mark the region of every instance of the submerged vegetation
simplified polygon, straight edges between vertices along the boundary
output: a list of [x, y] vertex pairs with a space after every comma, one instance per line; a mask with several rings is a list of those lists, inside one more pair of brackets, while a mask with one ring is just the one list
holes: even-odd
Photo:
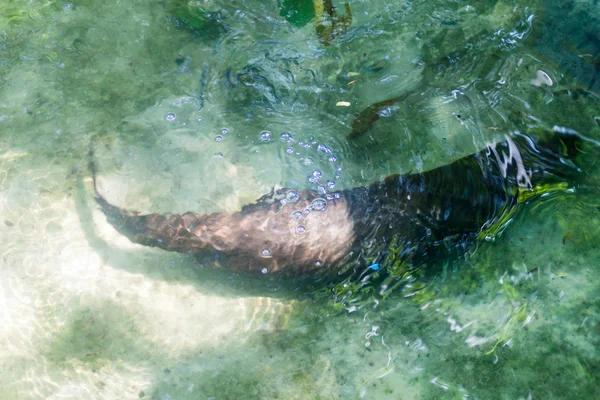
[[[285, 18], [292, 26], [300, 28], [313, 22], [316, 34], [321, 42], [327, 46], [336, 38], [344, 34], [352, 23], [352, 13], [348, 2], [344, 3], [345, 15], [340, 15], [334, 6], [332, 0], [278, 0], [279, 15]], [[201, 38], [214, 39], [226, 30], [227, 17], [236, 13], [237, 6], [225, 3], [221, 4], [216, 1], [182, 0], [171, 0], [168, 4], [168, 8], [174, 16], [177, 25], [193, 31]]]
[[55, 5], [55, 0], [34, 1], [30, 0], [4, 0], [0, 6], [0, 30], [8, 29], [12, 29], [16, 27], [20, 24], [29, 20], [34, 21], [39, 20], [42, 16], [41, 11], [50, 6]]
[[[0, 398], [159, 398], [378, 398], [454, 398], [569, 399], [600, 398], [600, 288], [597, 277], [600, 238], [598, 72], [597, 4], [581, 1], [380, 2], [335, 0], [110, 2], [5, 0], [0, 3], [0, 219], [1, 258], [0, 305], [2, 309]], [[481, 231], [472, 245], [439, 252], [426, 265], [412, 260], [406, 246], [392, 237], [382, 258], [376, 246], [367, 249], [361, 277], [334, 282], [325, 289], [312, 282], [282, 284], [269, 276], [251, 281], [238, 275], [208, 269], [189, 257], [134, 246], [106, 225], [96, 209], [86, 167], [90, 140], [97, 145], [103, 192], [117, 204], [146, 212], [231, 212], [276, 186], [334, 190], [364, 185], [392, 174], [425, 171], [451, 162], [516, 132], [542, 141], [558, 132], [581, 141], [577, 146], [581, 175], [576, 181], [557, 175], [519, 196], [517, 205]], [[566, 141], [556, 151], [568, 159], [572, 148]]]
[[172, 0], [167, 3], [169, 12], [174, 16], [176, 26], [189, 30], [202, 39], [209, 40], [214, 40], [226, 31], [223, 20], [223, 9], [211, 9], [212, 2], [208, 2], [195, 0]]
[[330, 45], [335, 38], [346, 33], [347, 29], [352, 23], [352, 13], [349, 5], [346, 1], [344, 4], [345, 15], [341, 15], [338, 13], [333, 5], [332, 0], [314, 0], [315, 12], [315, 30], [321, 41], [325, 45]]

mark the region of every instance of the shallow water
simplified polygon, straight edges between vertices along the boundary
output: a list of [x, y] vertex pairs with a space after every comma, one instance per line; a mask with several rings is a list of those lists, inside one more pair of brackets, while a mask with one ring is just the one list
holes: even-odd
[[[598, 58], [600, 51], [599, 6], [594, 1], [349, 1], [353, 22], [327, 45], [318, 39], [314, 24], [281, 17], [277, 1], [114, 1], [108, 2], [11, 0], [0, 5], [0, 369], [0, 399], [310, 399], [457, 399], [600, 399], [600, 285], [597, 275], [600, 262], [599, 159], [600, 123]], [[191, 256], [135, 245], [118, 233], [96, 207], [87, 162], [90, 143], [98, 160], [100, 191], [113, 203], [132, 210], [167, 213], [235, 211], [276, 187], [343, 189], [363, 185], [392, 174], [431, 170], [473, 153], [515, 131], [532, 135], [570, 129], [582, 138], [581, 175], [566, 191], [538, 197], [519, 209], [501, 235], [468, 248], [458, 259], [442, 259], [408, 284], [386, 296], [330, 290], [298, 291], [294, 282], [281, 285], [202, 267]], [[410, 92], [406, 100], [384, 109], [371, 129], [355, 140], [347, 140], [354, 119], [366, 106]], [[196, 2], [213, 14], [200, 28], [181, 11]], [[309, 179], [315, 170], [323, 175], [317, 183]]]

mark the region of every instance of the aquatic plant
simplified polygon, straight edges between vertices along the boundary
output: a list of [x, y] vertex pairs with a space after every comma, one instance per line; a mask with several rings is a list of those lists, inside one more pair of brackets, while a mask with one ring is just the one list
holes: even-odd
[[215, 39], [226, 30], [222, 22], [223, 16], [221, 15], [220, 8], [214, 9], [209, 8], [210, 5], [217, 6], [211, 3], [207, 7], [206, 2], [195, 0], [173, 0], [167, 5], [167, 10], [174, 16], [177, 26], [194, 32], [201, 38], [211, 40]]
[[349, 4], [346, 2], [344, 3], [345, 15], [338, 14], [331, 0], [314, 0], [315, 10], [315, 30], [321, 41], [324, 45], [328, 45], [338, 36], [344, 34], [352, 22], [352, 13]]
[[8, 29], [16, 27], [21, 23], [27, 20], [31, 20], [34, 21], [40, 18], [40, 13], [43, 9], [55, 4], [55, 0], [34, 1], [26, 0], [4, 0], [0, 6], [0, 29]]
[[330, 45], [334, 38], [344, 34], [352, 22], [352, 13], [348, 3], [344, 2], [345, 15], [340, 15], [334, 6], [332, 0], [316, 0], [312, 1], [300, 0], [279, 0], [278, 3], [281, 15], [292, 25], [296, 27], [302, 27], [314, 20], [315, 31], [321, 42], [325, 45]]

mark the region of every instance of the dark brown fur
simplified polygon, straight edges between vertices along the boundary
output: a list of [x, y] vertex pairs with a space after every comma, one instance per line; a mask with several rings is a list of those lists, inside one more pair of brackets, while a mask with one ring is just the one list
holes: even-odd
[[133, 242], [166, 250], [194, 254], [204, 262], [234, 271], [258, 275], [264, 274], [303, 275], [339, 274], [363, 270], [373, 262], [384, 262], [390, 241], [399, 244], [405, 257], [426, 255], [436, 250], [472, 240], [480, 230], [497, 223], [501, 215], [516, 205], [519, 191], [532, 189], [531, 180], [544, 178], [552, 169], [573, 170], [562, 157], [537, 147], [526, 137], [518, 136], [473, 155], [446, 166], [423, 173], [404, 176], [394, 175], [374, 184], [329, 194], [327, 200], [310, 190], [281, 189], [234, 213], [166, 215], [154, 214], [142, 215], [124, 210], [110, 204], [99, 194], [96, 184], [96, 169], [92, 159], [90, 163], [98, 203], [112, 225]]
[[[298, 199], [292, 202], [276, 195], [265, 196], [255, 204], [244, 207], [242, 211], [231, 214], [226, 213], [169, 215], [154, 214], [142, 215], [124, 210], [109, 204], [99, 193], [96, 187], [95, 167], [92, 161], [96, 200], [112, 225], [134, 243], [185, 253], [191, 253], [212, 263], [217, 266], [224, 265], [231, 270], [253, 274], [279, 273], [293, 265], [293, 274], [301, 275], [333, 264], [344, 256], [355, 239], [354, 227], [345, 199], [328, 202], [326, 209], [319, 211], [314, 209], [307, 213], [317, 196], [315, 192], [309, 191], [298, 192], [284, 189], [277, 192], [284, 196], [289, 192], [298, 193]], [[291, 214], [297, 211], [303, 214], [299, 219]]]

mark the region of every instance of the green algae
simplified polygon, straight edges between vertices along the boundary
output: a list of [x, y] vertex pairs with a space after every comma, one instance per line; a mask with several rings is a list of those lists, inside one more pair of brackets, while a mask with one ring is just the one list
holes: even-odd
[[[180, 398], [360, 398], [425, 398], [528, 398], [599, 398], [599, 311], [596, 271], [600, 223], [595, 185], [599, 184], [596, 149], [582, 148], [586, 182], [567, 195], [560, 189], [542, 197], [551, 187], [540, 188], [535, 198], [525, 199], [512, 222], [494, 242], [482, 242], [458, 260], [442, 260], [416, 272], [399, 255], [403, 249], [393, 247], [383, 271], [402, 284], [381, 296], [374, 286], [339, 286], [298, 304], [291, 302], [295, 288], [267, 292], [291, 306], [271, 311], [250, 297], [265, 295], [265, 286], [204, 269], [189, 258], [161, 254], [122, 243], [96, 215], [92, 197], [83, 184], [79, 195], [91, 204], [70, 204], [74, 168], [85, 179], [85, 157], [91, 138], [111, 156], [103, 159], [103, 174], [112, 184], [122, 182], [146, 208], [205, 210], [209, 202], [172, 204], [182, 198], [211, 198], [218, 203], [225, 189], [214, 190], [201, 181], [196, 191], [192, 178], [218, 179], [218, 173], [202, 164], [218, 165], [220, 157], [198, 160], [206, 151], [232, 157], [240, 170], [275, 159], [276, 169], [289, 168], [300, 183], [307, 175], [294, 159], [267, 158], [271, 147], [262, 146], [258, 157], [247, 156], [251, 137], [272, 119], [284, 121], [272, 129], [299, 127], [292, 133], [299, 141], [306, 129], [320, 141], [328, 139], [348, 173], [337, 186], [360, 184], [397, 170], [403, 156], [438, 145], [428, 133], [433, 127], [431, 115], [418, 121], [415, 110], [428, 103], [410, 102], [391, 119], [382, 118], [374, 128], [374, 143], [363, 142], [351, 157], [342, 150], [354, 115], [334, 108], [341, 94], [323, 89], [340, 81], [350, 101], [367, 106], [375, 102], [368, 88], [380, 94], [382, 74], [403, 74], [394, 57], [426, 63], [425, 83], [440, 88], [468, 85], [474, 77], [482, 79], [465, 90], [479, 112], [478, 129], [486, 135], [488, 126], [519, 130], [538, 137], [552, 132], [554, 125], [570, 127], [593, 139], [599, 136], [596, 96], [568, 93], [572, 87], [590, 84], [591, 64], [561, 76], [565, 59], [537, 51], [533, 60], [529, 48], [491, 49], [486, 34], [498, 19], [498, 28], [528, 20], [520, 11], [508, 12], [511, 2], [480, 2], [458, 13], [456, 2], [429, 2], [416, 12], [392, 3], [390, 11], [352, 1], [354, 25], [322, 54], [267, 61], [281, 49], [245, 25], [225, 55], [209, 56], [216, 48], [203, 49], [193, 32], [202, 30], [202, 23], [215, 24], [216, 37], [228, 37], [220, 22], [181, 2], [196, 20], [186, 25], [184, 18], [157, 3], [129, 2], [131, 9], [79, 1], [69, 11], [56, 7], [28, 11], [45, 3], [4, 2], [7, 43], [2, 49], [2, 119], [0, 175], [2, 211], [13, 226], [1, 226], [3, 279], [0, 285], [8, 322], [3, 327], [1, 399], [68, 397], [62, 390], [91, 382], [88, 398]], [[144, 304], [140, 276], [157, 284], [149, 292], [159, 296], [158, 282], [167, 283], [174, 310], [189, 310], [197, 300], [191, 292], [238, 300], [247, 310], [222, 308], [221, 321], [241, 318], [230, 339], [180, 350], [177, 343], [165, 343], [173, 331], [148, 330], [154, 322], [190, 329], [188, 337], [204, 335], [190, 325], [169, 319]], [[260, 109], [255, 91], [248, 95], [245, 106], [230, 100], [219, 61], [241, 70], [251, 59], [280, 93], [277, 102]], [[174, 97], [197, 94], [204, 60], [212, 63], [205, 109], [201, 114], [171, 104]], [[198, 138], [218, 133], [225, 126], [244, 152], [226, 144], [216, 149]], [[386, 34], [413, 30], [417, 29], [429, 46], [422, 54], [409, 37], [386, 41]], [[541, 69], [553, 76], [556, 86], [533, 88], [527, 83]], [[360, 67], [381, 60], [393, 48], [411, 51], [393, 53], [381, 71], [367, 73]], [[305, 37], [299, 28], [293, 34], [277, 32], [295, 44], [318, 38], [312, 29]], [[294, 84], [272, 78], [285, 68], [304, 76]], [[492, 90], [495, 110], [476, 106], [483, 90]], [[412, 135], [385, 134], [406, 116]], [[76, 257], [83, 267], [74, 281], [65, 266]], [[283, 101], [301, 91], [288, 108], [299, 115], [280, 113]], [[478, 321], [461, 332], [450, 330], [449, 316], [461, 326]], [[358, 69], [364, 86], [342, 76]], [[471, 336], [490, 340], [472, 348], [464, 341]], [[433, 153], [424, 163], [444, 162], [445, 152]], [[302, 103], [316, 115], [305, 126]], [[191, 58], [186, 72], [176, 63], [180, 55]], [[381, 16], [382, 23], [373, 25], [363, 12]], [[175, 110], [178, 119], [172, 124], [165, 121], [166, 112]], [[271, 185], [275, 170], [266, 168], [265, 186]], [[192, 140], [167, 147], [185, 132]], [[206, 305], [206, 314], [223, 306], [214, 300]], [[28, 309], [35, 311], [34, 327], [26, 325]], [[381, 100], [405, 92], [392, 84], [393, 91]], [[158, 149], [135, 159], [138, 149]], [[194, 141], [211, 150], [190, 150]], [[314, 91], [312, 78], [327, 84]], [[313, 169], [325, 167], [313, 154]], [[465, 40], [473, 46], [471, 51], [460, 51]], [[187, 182], [179, 193], [173, 181]], [[109, 193], [118, 194], [117, 185], [107, 185]], [[537, 2], [526, 2], [537, 16]], [[188, 165], [192, 171], [188, 176], [178, 166]], [[213, 1], [212, 13], [225, 8]], [[50, 215], [45, 207], [66, 212]], [[245, 56], [225, 61], [230, 53]], [[77, 223], [67, 221], [73, 211]], [[404, 289], [410, 275], [412, 289]], [[172, 157], [180, 161], [164, 165]]]
[[220, 9], [213, 9], [207, 8], [205, 2], [198, 1], [178, 0], [174, 0], [169, 2], [168, 10], [175, 18], [179, 26], [197, 33], [204, 39], [208, 40], [212, 40], [216, 38], [226, 30], [221, 21]]
[[48, 0], [37, 2], [33, 2], [25, 0], [6, 0], [0, 6], [0, 29], [13, 28], [29, 20], [34, 21], [41, 20], [43, 11], [48, 7], [55, 5], [55, 0]]

